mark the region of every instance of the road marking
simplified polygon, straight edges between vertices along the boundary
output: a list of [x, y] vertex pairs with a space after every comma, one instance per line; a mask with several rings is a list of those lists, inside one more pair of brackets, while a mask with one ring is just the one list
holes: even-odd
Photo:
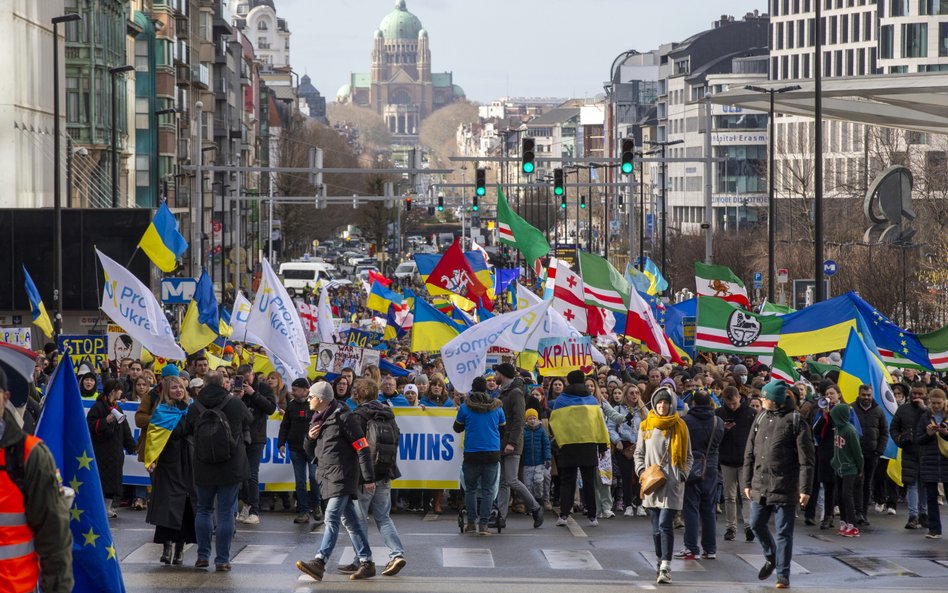
[[573, 550], [543, 549], [542, 552], [546, 559], [552, 569], [602, 570], [602, 567], [589, 550]]
[[[342, 548], [342, 553], [339, 559], [338, 566], [345, 566], [355, 561], [355, 554], [353, 546], [346, 546]], [[383, 546], [372, 546], [371, 548], [373, 560], [377, 561], [382, 558], [388, 558], [390, 553], [390, 549]]]
[[[755, 569], [759, 569], [765, 562], [765, 556], [761, 554], [736, 554], [742, 559]], [[791, 574], [810, 574], [810, 571], [795, 561], [791, 561], [791, 565], [790, 570]]]
[[265, 564], [276, 565], [284, 563], [288, 555], [294, 548], [294, 546], [272, 545], [250, 544], [242, 549], [231, 561], [232, 564]]
[[870, 577], [877, 576], [918, 576], [917, 574], [885, 558], [866, 556], [835, 556], [836, 559], [846, 564], [852, 568]]
[[[677, 559], [671, 559], [671, 567], [672, 573], [679, 572], [705, 572], [706, 570], [699, 561], [688, 561]], [[655, 558], [654, 551], [641, 551], [642, 556], [650, 566], [655, 567], [658, 561]]]
[[446, 547], [442, 549], [442, 559], [444, 567], [467, 568], [494, 568], [494, 561], [490, 549], [472, 548], [450, 548]]
[[572, 516], [567, 518], [567, 523], [566, 527], [574, 537], [588, 537], [586, 533], [573, 518]]
[[[157, 564], [163, 550], [163, 545], [154, 543], [145, 543], [137, 548], [122, 559], [122, 564]], [[186, 551], [194, 546], [192, 544], [187, 544], [184, 549]]]

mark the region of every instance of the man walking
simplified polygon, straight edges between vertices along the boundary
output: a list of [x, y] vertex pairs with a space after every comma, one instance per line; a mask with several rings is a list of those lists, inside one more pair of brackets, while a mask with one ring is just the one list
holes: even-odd
[[246, 446], [246, 453], [249, 464], [249, 475], [244, 487], [244, 500], [246, 504], [238, 517], [239, 522], [254, 525], [259, 524], [259, 471], [262, 455], [267, 443], [267, 418], [277, 410], [276, 400], [272, 390], [266, 381], [256, 381], [253, 369], [250, 365], [241, 365], [237, 373], [242, 379], [242, 386], [236, 393], [251, 414], [250, 441]]
[[[759, 580], [766, 580], [777, 570], [777, 589], [789, 588], [789, 581], [796, 504], [803, 506], [809, 501], [814, 468], [814, 447], [810, 429], [800, 414], [787, 403], [787, 385], [781, 381], [773, 380], [762, 388], [763, 412], [757, 416], [747, 443], [743, 472], [744, 494], [751, 503], [751, 526], [763, 549], [765, 562], [758, 575]], [[776, 542], [767, 524], [774, 515], [777, 538]]]
[[501, 437], [507, 423], [500, 401], [486, 394], [486, 381], [481, 377], [476, 377], [472, 383], [472, 389], [465, 402], [460, 404], [453, 426], [455, 433], [464, 433], [464, 447], [462, 469], [467, 520], [463, 532], [489, 536], [488, 526], [499, 470]]
[[675, 556], [679, 558], [694, 560], [699, 551], [698, 544], [698, 533], [700, 528], [701, 536], [701, 559], [716, 559], [716, 524], [715, 507], [718, 495], [718, 467], [719, 449], [724, 433], [724, 423], [713, 412], [710, 395], [702, 391], [698, 391], [692, 396], [691, 407], [683, 419], [688, 428], [694, 460], [692, 473], [685, 485], [683, 512], [685, 526], [684, 541], [684, 549]]
[[732, 541], [736, 538], [739, 513], [746, 541], [753, 541], [754, 535], [749, 523], [749, 503], [743, 502], [740, 481], [747, 440], [756, 415], [734, 386], [727, 386], [722, 393], [723, 405], [714, 412], [724, 423], [724, 436], [720, 445], [719, 455], [721, 472], [723, 476], [724, 502], [726, 525], [724, 540]]
[[856, 480], [857, 487], [855, 493], [856, 526], [869, 526], [867, 515], [874, 480], [874, 476], [880, 457], [885, 450], [889, 439], [889, 430], [884, 411], [876, 402], [870, 385], [859, 385], [857, 401], [854, 406], [855, 413], [862, 430], [861, 446], [863, 457], [863, 463], [860, 474]]
[[544, 523], [543, 509], [518, 477], [525, 425], [525, 401], [522, 378], [517, 377], [516, 369], [511, 363], [503, 363], [495, 367], [500, 388], [500, 396], [508, 426], [501, 441], [501, 473], [498, 500], [499, 526], [505, 528], [511, 488], [522, 500], [533, 516], [533, 528], [538, 528]]

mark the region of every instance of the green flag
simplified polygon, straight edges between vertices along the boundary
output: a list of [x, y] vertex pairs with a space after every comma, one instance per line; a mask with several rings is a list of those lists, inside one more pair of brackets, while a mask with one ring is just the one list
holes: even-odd
[[549, 245], [543, 233], [528, 223], [510, 208], [502, 190], [498, 184], [497, 216], [498, 224], [498, 231], [500, 242], [515, 248], [521, 252], [528, 265], [532, 267], [536, 259], [546, 256], [550, 251]]
[[772, 378], [783, 381], [791, 385], [801, 378], [794, 364], [783, 350], [778, 347], [774, 349], [772, 362], [771, 373]]
[[601, 257], [579, 250], [579, 263], [580, 273], [584, 286], [584, 298], [586, 304], [625, 314], [628, 312], [630, 289], [628, 282], [608, 261]]
[[695, 345], [698, 350], [706, 351], [758, 356], [771, 354], [777, 346], [783, 321], [780, 317], [758, 315], [719, 298], [704, 296], [699, 296], [697, 307], [697, 324], [695, 338]]

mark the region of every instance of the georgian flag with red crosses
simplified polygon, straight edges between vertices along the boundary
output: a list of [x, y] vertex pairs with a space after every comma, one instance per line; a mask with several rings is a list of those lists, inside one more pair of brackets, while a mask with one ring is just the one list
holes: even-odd
[[552, 308], [557, 311], [578, 331], [585, 334], [587, 330], [587, 312], [584, 297], [584, 285], [580, 276], [561, 260], [556, 260], [555, 274], [554, 278]]

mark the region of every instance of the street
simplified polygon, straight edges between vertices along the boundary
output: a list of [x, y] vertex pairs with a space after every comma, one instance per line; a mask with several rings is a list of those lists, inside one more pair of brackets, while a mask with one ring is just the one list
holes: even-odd
[[[258, 526], [240, 525], [232, 546], [233, 572], [223, 574], [194, 569], [195, 547], [188, 546], [182, 567], [159, 565], [160, 546], [151, 543], [153, 529], [144, 523], [144, 514], [125, 509], [111, 522], [128, 593], [243, 591], [286, 591], [296, 593], [331, 591], [514, 593], [541, 591], [546, 593], [613, 592], [636, 590], [691, 591], [773, 591], [774, 579], [762, 583], [755, 578], [762, 561], [758, 543], [746, 543], [741, 535], [733, 542], [722, 541], [723, 527], [719, 524], [717, 560], [673, 561], [673, 585], [662, 586], [654, 584], [654, 563], [648, 519], [620, 517], [600, 521], [600, 527], [589, 527], [584, 517], [566, 527], [554, 527], [551, 513], [542, 529], [532, 530], [529, 517], [511, 517], [502, 535], [460, 536], [454, 514], [423, 518], [415, 514], [393, 515], [406, 548], [407, 565], [400, 575], [353, 582], [334, 570], [338, 563], [352, 560], [352, 550], [344, 533], [328, 565], [326, 578], [319, 584], [296, 570], [294, 561], [313, 557], [323, 530], [294, 525], [290, 513], [264, 513]], [[798, 590], [831, 590], [837, 593], [871, 590], [944, 591], [948, 570], [948, 548], [943, 540], [925, 540], [922, 531], [903, 530], [904, 516], [871, 515], [872, 525], [860, 538], [848, 539], [797, 522], [791, 587]], [[374, 525], [369, 525], [370, 539], [379, 571], [387, 559]], [[676, 550], [681, 548], [682, 529], [676, 530]]]

